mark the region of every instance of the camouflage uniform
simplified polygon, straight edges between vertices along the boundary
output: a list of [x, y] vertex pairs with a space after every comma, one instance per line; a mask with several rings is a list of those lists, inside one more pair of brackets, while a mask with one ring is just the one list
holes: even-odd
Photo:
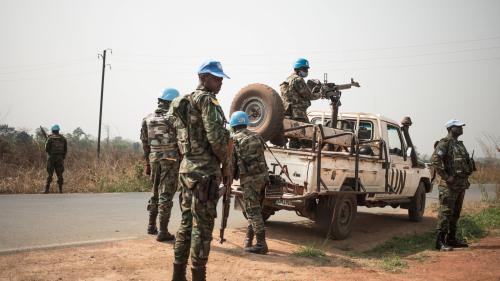
[[[439, 183], [439, 208], [437, 228], [438, 233], [443, 233], [454, 238], [456, 232], [457, 224], [460, 214], [466, 189], [470, 186], [468, 178], [473, 172], [473, 164], [465, 147], [462, 142], [455, 139], [450, 134], [445, 138], [441, 139], [437, 145], [431, 159], [433, 168], [437, 174]], [[452, 175], [454, 178], [453, 182], [449, 184], [446, 180]]]
[[47, 165], [47, 169], [48, 175], [46, 181], [45, 193], [48, 193], [50, 188], [54, 171], [55, 171], [58, 179], [59, 192], [63, 193], [62, 192], [62, 187], [64, 182], [63, 178], [64, 166], [64, 160], [66, 156], [67, 152], [67, 142], [64, 136], [57, 134], [52, 134], [48, 136], [45, 145], [45, 150], [48, 154]]
[[186, 264], [190, 254], [193, 266], [205, 266], [208, 260], [215, 218], [217, 214], [216, 209], [218, 198], [218, 190], [221, 179], [221, 163], [227, 160], [228, 131], [224, 128], [225, 117], [214, 93], [210, 92], [200, 85], [195, 92], [173, 101], [172, 110], [177, 119], [175, 124], [177, 131], [179, 149], [183, 157], [180, 165], [179, 176], [179, 187], [182, 193], [182, 200], [181, 207], [182, 213], [181, 224], [176, 236], [174, 251], [174, 264]]
[[[286, 117], [293, 120], [310, 123], [307, 116], [307, 109], [311, 104], [311, 100], [315, 100], [321, 98], [321, 93], [317, 92], [313, 93], [308, 87], [304, 79], [294, 72], [293, 74], [288, 77], [286, 81], [280, 84], [280, 89]], [[290, 148], [297, 148], [301, 145], [308, 146], [311, 142], [304, 141], [300, 141], [296, 139], [290, 139]]]
[[143, 121], [141, 129], [141, 139], [143, 146], [147, 163], [150, 163], [152, 168], [151, 177], [153, 185], [152, 190], [153, 194], [148, 203], [147, 209], [150, 213], [150, 225], [155, 225], [157, 215], [159, 216], [160, 236], [168, 233], [168, 223], [171, 215], [171, 211], [173, 204], [173, 197], [177, 189], [177, 181], [179, 165], [179, 154], [177, 146], [176, 132], [174, 127], [175, 117], [167, 115], [168, 109], [158, 108], [154, 113], [147, 116]]
[[235, 178], [240, 180], [243, 192], [243, 197], [245, 204], [245, 210], [248, 220], [248, 225], [247, 236], [245, 242], [245, 248], [247, 249], [251, 247], [254, 233], [265, 245], [265, 235], [264, 222], [262, 217], [261, 194], [264, 190], [265, 186], [269, 180], [268, 170], [264, 155], [264, 142], [259, 135], [245, 128], [237, 131], [233, 136], [235, 145], [234, 156], [234, 163], [233, 165], [236, 169]]

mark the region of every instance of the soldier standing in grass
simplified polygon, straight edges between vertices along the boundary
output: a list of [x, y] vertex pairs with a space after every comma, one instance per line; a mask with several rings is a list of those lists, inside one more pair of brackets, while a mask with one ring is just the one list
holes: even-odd
[[59, 133], [60, 129], [59, 125], [56, 124], [51, 127], [52, 134], [48, 135], [45, 145], [45, 150], [48, 155], [47, 164], [47, 168], [48, 176], [47, 176], [45, 189], [43, 193], [49, 193], [51, 181], [55, 170], [57, 177], [57, 181], [59, 189], [59, 193], [62, 193], [63, 184], [64, 160], [66, 156], [67, 152], [67, 142], [64, 136]]
[[[321, 92], [313, 92], [308, 87], [304, 79], [308, 76], [309, 64], [308, 60], [304, 58], [298, 58], [294, 65], [294, 71], [287, 79], [287, 80], [280, 84], [280, 89], [285, 112], [284, 111], [285, 117], [296, 121], [309, 123], [307, 115], [307, 110], [311, 104], [311, 100], [315, 100], [321, 98]], [[291, 138], [289, 146], [291, 148], [298, 148], [309, 145], [309, 142], [302, 142], [297, 139]]]
[[[233, 167], [236, 169], [234, 178], [239, 180], [242, 187], [245, 206], [245, 210], [248, 220], [247, 230], [244, 245], [245, 251], [258, 254], [267, 254], [268, 248], [265, 239], [264, 221], [262, 215], [261, 198], [261, 194], [264, 190], [265, 186], [269, 180], [268, 168], [264, 156], [264, 149], [265, 147], [263, 139], [257, 134], [247, 129], [249, 121], [248, 115], [242, 111], [237, 111], [232, 114], [230, 121], [230, 125], [234, 131], [233, 138], [235, 146], [233, 162]], [[256, 238], [256, 245], [252, 246], [254, 234]]]
[[[167, 114], [172, 100], [179, 96], [179, 92], [175, 89], [171, 88], [165, 88], [158, 100], [158, 107], [155, 112], [147, 116], [143, 121], [141, 129], [141, 140], [143, 144], [144, 151], [144, 155], [146, 162], [146, 174], [150, 174], [153, 185], [153, 195], [148, 203], [147, 209], [149, 212], [149, 221], [147, 230], [148, 234], [154, 234], [158, 233], [156, 240], [161, 242], [173, 240], [175, 236], [168, 232], [168, 224], [170, 219], [173, 202], [173, 197], [177, 189], [177, 182], [179, 163], [179, 154], [177, 146], [176, 132], [174, 126], [174, 117]], [[157, 215], [159, 222], [159, 231], [157, 230], [156, 221]]]
[[468, 178], [475, 169], [475, 165], [462, 142], [458, 140], [458, 137], [463, 134], [463, 129], [464, 123], [456, 119], [453, 119], [444, 124], [448, 131], [448, 135], [436, 144], [434, 153], [431, 158], [432, 164], [438, 176], [439, 184], [439, 208], [437, 228], [436, 250], [449, 251], [455, 248], [468, 247], [466, 242], [457, 237], [457, 223], [459, 219], [466, 189], [470, 186]]
[[218, 191], [222, 176], [221, 165], [232, 161], [227, 153], [227, 146], [229, 138], [229, 132], [223, 127], [226, 121], [222, 110], [216, 97], [221, 88], [223, 78], [229, 78], [223, 71], [220, 62], [212, 60], [203, 63], [198, 72], [199, 84], [196, 90], [190, 94], [175, 100], [172, 106], [172, 113], [176, 118], [176, 125], [179, 149], [183, 156], [179, 172], [179, 184], [182, 200], [181, 206], [182, 214], [180, 227], [177, 233], [174, 249], [174, 267], [172, 281], [186, 281], [186, 267], [190, 254], [192, 263], [192, 281], [206, 280], [206, 266], [209, 256], [217, 204], [219, 198]]

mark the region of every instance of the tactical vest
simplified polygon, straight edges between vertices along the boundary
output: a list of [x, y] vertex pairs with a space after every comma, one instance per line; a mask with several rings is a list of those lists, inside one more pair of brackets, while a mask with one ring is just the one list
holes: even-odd
[[464, 178], [470, 176], [474, 169], [474, 165], [465, 147], [461, 141], [456, 141], [452, 139], [448, 138], [443, 138], [440, 142], [444, 142], [447, 148], [445, 164], [445, 168], [448, 174]]
[[152, 152], [168, 152], [176, 149], [176, 135], [174, 127], [172, 123], [165, 110], [157, 109], [154, 114], [147, 119], [147, 124], [148, 142], [150, 146]]
[[50, 134], [52, 135], [49, 135], [48, 140], [50, 143], [50, 151], [47, 152], [51, 155], [56, 154], [64, 154], [65, 152], [65, 140], [63, 136], [54, 134]]
[[237, 163], [240, 174], [243, 178], [245, 176], [268, 175], [268, 169], [264, 155], [264, 146], [263, 141], [260, 136], [252, 132], [247, 129], [243, 129], [237, 133], [233, 136], [235, 147], [238, 157]]
[[285, 115], [292, 115], [291, 108], [293, 106], [300, 106], [305, 109], [311, 105], [311, 103], [308, 99], [302, 98], [302, 96], [298, 93], [294, 87], [295, 81], [297, 79], [301, 79], [301, 77], [294, 73], [290, 76], [285, 81], [280, 84], [280, 90], [284, 105]]

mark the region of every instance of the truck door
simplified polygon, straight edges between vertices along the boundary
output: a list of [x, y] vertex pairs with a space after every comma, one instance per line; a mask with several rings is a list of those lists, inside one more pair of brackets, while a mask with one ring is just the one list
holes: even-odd
[[390, 159], [389, 176], [389, 183], [393, 188], [397, 195], [406, 196], [413, 196], [415, 189], [415, 185], [414, 181], [415, 175], [411, 174], [415, 171], [411, 167], [411, 162], [409, 158], [404, 156], [406, 152], [406, 145], [399, 126], [387, 122], [387, 139], [388, 151]]

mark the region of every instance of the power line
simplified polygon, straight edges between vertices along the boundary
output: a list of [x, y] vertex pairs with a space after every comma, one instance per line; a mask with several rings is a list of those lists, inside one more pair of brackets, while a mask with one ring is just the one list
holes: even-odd
[[77, 76], [79, 77], [86, 76], [95, 75], [95, 72], [83, 72], [79, 73], [73, 73], [69, 75], [62, 75], [56, 74], [48, 76], [40, 77], [23, 78], [15, 79], [1, 79], [0, 82], [9, 82], [28, 81], [32, 81], [48, 79], [55, 78], [72, 78]]
[[[448, 41], [444, 41], [431, 43], [413, 44], [394, 46], [383, 47], [367, 48], [353, 49], [323, 50], [304, 51], [284, 52], [279, 52], [278, 55], [287, 54], [307, 53], [308, 54], [334, 53], [355, 52], [365, 52], [385, 50], [404, 49], [411, 48], [426, 47], [457, 44], [477, 42], [486, 41], [496, 40], [500, 39], [500, 35], [488, 37], [468, 39]], [[141, 54], [127, 53], [121, 53], [126, 56], [133, 57], [140, 57], [163, 58], [196, 58], [203, 57], [200, 55], [182, 55], [174, 54], [166, 56], [162, 55]], [[252, 54], [235, 54], [234, 56], [274, 56], [277, 54], [267, 53], [268, 54], [260, 53], [256, 53]]]
[[33, 72], [49, 70], [53, 70], [55, 69], [71, 67], [75, 65], [79, 65], [88, 63], [90, 62], [77, 62], [73, 63], [69, 63], [62, 65], [58, 65], [41, 67], [29, 69], [22, 70], [18, 70], [7, 72], [0, 72], [0, 76], [1, 75], [17, 74], [20, 73]]
[[26, 68], [41, 67], [55, 65], [65, 65], [69, 63], [81, 62], [86, 61], [88, 61], [92, 58], [88, 57], [84, 57], [86, 58], [79, 59], [75, 59], [68, 61], [64, 62], [60, 61], [54, 62], [50, 62], [38, 64], [24, 65], [13, 65], [7, 66], [9, 65], [4, 66], [0, 66], [0, 69], [11, 68]]

